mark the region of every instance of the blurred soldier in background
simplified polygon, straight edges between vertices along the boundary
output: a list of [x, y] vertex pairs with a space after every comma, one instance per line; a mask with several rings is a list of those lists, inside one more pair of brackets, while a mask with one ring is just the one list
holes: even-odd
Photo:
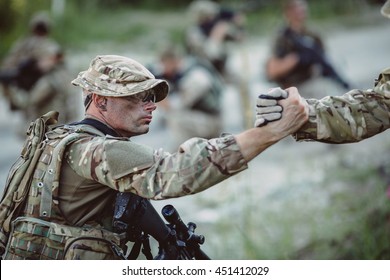
[[[298, 141], [314, 141], [335, 144], [351, 143], [358, 142], [376, 135], [390, 128], [390, 67], [383, 69], [375, 81], [373, 88], [364, 90], [354, 89], [341, 95], [335, 96], [327, 96], [320, 99], [306, 99], [307, 106], [309, 111], [309, 120], [292, 136]], [[255, 126], [266, 124], [266, 117], [269, 120], [280, 117], [282, 109], [278, 103], [278, 99], [282, 99], [289, 95], [280, 90], [272, 90], [266, 94], [261, 94], [258, 99]], [[378, 173], [387, 181], [387, 196], [390, 197], [390, 163], [385, 149], [384, 152], [384, 158], [378, 158]], [[387, 0], [380, 11], [385, 17], [390, 18], [390, 0]], [[287, 90], [298, 92], [296, 88], [291, 88]]]
[[42, 54], [38, 62], [40, 68], [44, 74], [34, 85], [29, 92], [25, 103], [20, 105], [20, 109], [24, 111], [27, 121], [31, 121], [44, 114], [52, 110], [60, 112], [59, 121], [61, 123], [67, 123], [76, 120], [79, 116], [79, 105], [78, 107], [79, 101], [75, 100], [77, 97], [75, 90], [69, 82], [72, 77], [65, 62], [65, 56], [64, 51], [52, 45], [50, 49], [43, 49]]
[[[294, 138], [299, 141], [314, 141], [337, 144], [358, 142], [387, 130], [390, 126], [390, 67], [383, 70], [375, 81], [374, 88], [365, 90], [354, 89], [342, 95], [336, 96], [327, 96], [321, 99], [306, 99], [307, 106], [309, 111], [309, 120], [294, 134]], [[263, 124], [264, 117], [273, 114], [280, 118], [282, 109], [278, 104], [278, 99], [282, 99], [288, 95], [284, 91], [280, 90], [273, 90], [266, 94], [261, 94], [258, 99], [257, 108], [256, 124]], [[381, 10], [382, 15], [390, 18], [390, 0], [387, 0]], [[297, 92], [297, 88], [290, 88], [288, 92]]]
[[14, 96], [12, 96], [15, 88], [24, 90], [28, 92], [39, 78], [43, 75], [42, 69], [39, 69], [38, 64], [38, 60], [42, 53], [42, 49], [58, 48], [57, 42], [50, 38], [51, 26], [50, 20], [47, 14], [43, 12], [39, 12], [32, 17], [29, 24], [29, 35], [16, 41], [3, 61], [1, 66], [0, 81], [2, 83], [4, 95], [9, 101], [11, 110], [16, 110], [18, 106], [13, 102], [18, 102]]
[[162, 108], [166, 110], [164, 116], [168, 126], [173, 136], [172, 148], [176, 150], [179, 144], [188, 139], [194, 137], [200, 137], [208, 139], [220, 136], [222, 129], [222, 117], [221, 112], [222, 106], [221, 101], [223, 90], [222, 80], [219, 74], [214, 68], [198, 59], [193, 57], [185, 57], [179, 49], [174, 47], [167, 47], [161, 53], [159, 59], [159, 63], [153, 66], [151, 70], [156, 78], [166, 80], [169, 84], [171, 91], [170, 97], [161, 102]]
[[245, 19], [243, 13], [234, 11], [220, 7], [218, 4], [212, 1], [204, 0], [196, 0], [191, 3], [188, 10], [190, 15], [194, 22], [186, 32], [185, 44], [189, 54], [202, 58], [210, 62], [222, 75], [226, 75], [226, 63], [229, 54], [228, 43], [232, 41], [238, 41], [243, 39], [244, 31], [243, 27]]
[[327, 95], [339, 94], [350, 88], [348, 83], [343, 80], [330, 63], [326, 56], [323, 42], [320, 36], [307, 28], [306, 23], [308, 6], [305, 0], [289, 0], [284, 3], [283, 10], [286, 24], [277, 35], [272, 51], [272, 56], [266, 61], [266, 74], [268, 79], [276, 83], [282, 88], [287, 88], [293, 86], [298, 88], [302, 96], [309, 98], [320, 98]]
[[30, 22], [30, 34], [25, 38], [19, 39], [12, 47], [9, 53], [3, 62], [0, 74], [0, 80], [3, 86], [3, 93], [10, 105], [12, 111], [18, 110], [22, 111], [28, 123], [50, 110], [56, 110], [60, 112], [60, 122], [66, 122], [71, 120], [71, 116], [77, 117], [74, 110], [68, 110], [73, 107], [68, 102], [68, 97], [73, 96], [69, 92], [73, 90], [68, 82], [71, 76], [66, 68], [64, 60], [64, 54], [59, 44], [49, 37], [51, 29], [51, 23], [47, 14], [40, 12], [33, 16]]

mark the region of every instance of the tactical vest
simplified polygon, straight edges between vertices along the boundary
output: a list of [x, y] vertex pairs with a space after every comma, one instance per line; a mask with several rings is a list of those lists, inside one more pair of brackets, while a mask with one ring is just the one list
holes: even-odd
[[68, 225], [59, 208], [58, 195], [59, 180], [63, 156], [67, 146], [71, 143], [80, 139], [87, 134], [96, 135], [96, 131], [87, 129], [82, 131], [64, 127], [52, 131], [47, 134], [47, 138], [44, 142], [45, 149], [39, 160], [32, 179], [27, 201], [22, 215], [12, 221], [9, 240], [3, 259], [85, 259], [89, 260], [96, 259], [116, 259], [123, 258], [123, 251], [124, 235], [117, 234], [104, 229], [99, 224], [89, 224], [82, 227], [77, 227]]

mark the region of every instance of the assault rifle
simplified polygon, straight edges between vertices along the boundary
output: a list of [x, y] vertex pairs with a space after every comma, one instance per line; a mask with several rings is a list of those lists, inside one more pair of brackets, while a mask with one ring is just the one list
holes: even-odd
[[301, 59], [303, 60], [302, 64], [310, 64], [314, 63], [316, 64], [320, 64], [322, 68], [322, 74], [327, 77], [329, 77], [334, 80], [347, 90], [350, 89], [350, 85], [339, 75], [323, 53], [318, 50], [310, 46], [303, 40], [295, 34], [290, 30], [288, 29], [285, 34], [294, 44]]
[[[234, 8], [223, 6], [221, 6], [219, 11], [217, 15], [212, 19], [208, 21], [201, 24], [200, 27], [203, 33], [207, 36], [209, 36], [211, 32], [214, 27], [218, 22], [223, 21], [228, 22], [234, 25], [238, 30], [243, 31], [244, 26], [237, 26], [234, 20], [237, 15], [242, 14], [246, 14], [254, 11], [264, 7], [269, 4], [262, 0], [252, 0], [250, 1], [245, 1], [238, 6]], [[228, 41], [233, 41], [235, 40], [234, 36], [228, 34], [224, 39]]]
[[[142, 247], [142, 251], [146, 259], [165, 260], [192, 260], [196, 259], [201, 260], [205, 260], [210, 259], [199, 247], [205, 240], [204, 236], [195, 234], [196, 224], [192, 223], [185, 225], [177, 211], [172, 205], [166, 205], [162, 210], [162, 215], [169, 224], [165, 224], [148, 199], [146, 199], [131, 193], [118, 193], [116, 199], [113, 223], [113, 227], [116, 232], [121, 233], [125, 232], [128, 240], [134, 242], [134, 244], [126, 259], [137, 259]], [[159, 252], [154, 258], [152, 255], [148, 236], [152, 236], [159, 244]]]

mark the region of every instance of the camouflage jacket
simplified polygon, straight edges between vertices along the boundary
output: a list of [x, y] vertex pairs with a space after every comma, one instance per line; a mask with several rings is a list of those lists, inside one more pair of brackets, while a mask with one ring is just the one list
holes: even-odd
[[5, 70], [16, 69], [20, 63], [28, 59], [33, 58], [37, 59], [42, 52], [48, 49], [53, 48], [58, 46], [57, 42], [50, 38], [39, 36], [31, 35], [27, 37], [20, 39], [13, 44], [9, 52], [2, 62], [1, 69], [7, 69]]
[[[92, 221], [100, 222], [105, 213], [113, 214], [106, 209], [111, 205], [115, 197], [116, 191], [125, 192], [132, 192], [146, 198], [157, 200], [165, 199], [193, 194], [202, 191], [247, 168], [247, 165], [233, 136], [229, 135], [209, 140], [198, 138], [192, 138], [182, 144], [177, 152], [172, 154], [159, 150], [154, 150], [147, 146], [135, 143], [126, 138], [111, 137], [96, 130], [96, 135], [86, 134], [79, 140], [69, 145], [62, 161], [61, 174], [59, 185], [59, 208], [70, 224], [79, 226]], [[69, 129], [82, 133], [86, 125], [77, 125]], [[59, 128], [55, 133], [64, 133], [65, 128]]]
[[52, 69], [41, 77], [34, 85], [30, 91], [26, 93], [21, 89], [14, 88], [13, 94], [18, 94], [26, 98], [25, 102], [19, 108], [24, 111], [25, 115], [28, 120], [34, 119], [42, 115], [51, 110], [61, 112], [59, 119], [59, 123], [68, 123], [72, 121], [75, 121], [78, 116], [78, 111], [79, 107], [73, 104], [77, 104], [79, 96], [74, 92], [74, 87], [69, 82], [71, 78], [69, 71], [64, 63], [59, 63]]
[[320, 100], [314, 99], [308, 99], [310, 113], [309, 120], [294, 136], [297, 141], [308, 140], [312, 140], [330, 143], [346, 143], [357, 142], [375, 135], [389, 128], [390, 126], [390, 67], [380, 73], [379, 77], [376, 81], [373, 89], [365, 90], [353, 90], [341, 96], [328, 96]]

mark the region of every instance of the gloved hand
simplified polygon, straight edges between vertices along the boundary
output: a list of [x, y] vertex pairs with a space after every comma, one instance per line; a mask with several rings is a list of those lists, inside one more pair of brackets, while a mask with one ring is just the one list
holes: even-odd
[[265, 125], [269, 122], [275, 121], [280, 119], [282, 115], [283, 108], [277, 102], [277, 100], [284, 99], [288, 97], [288, 93], [280, 88], [272, 88], [268, 93], [259, 95], [257, 100], [256, 117], [254, 127], [260, 127]]

